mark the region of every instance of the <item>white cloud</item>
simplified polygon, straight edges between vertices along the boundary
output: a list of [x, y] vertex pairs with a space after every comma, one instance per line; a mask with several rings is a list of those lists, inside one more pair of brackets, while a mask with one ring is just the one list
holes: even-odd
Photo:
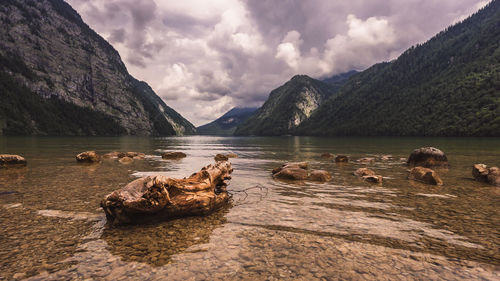
[[137, 78], [145, 81], [172, 107], [197, 126], [219, 117], [233, 106], [258, 106], [265, 100], [272, 89], [284, 83], [292, 76], [300, 73], [318, 77], [323, 77], [354, 69], [363, 69], [380, 61], [393, 59], [408, 47], [416, 43], [422, 42], [452, 23], [465, 17], [485, 5], [488, 1], [478, 0], [378, 0], [368, 2], [364, 0], [337, 1], [321, 0], [268, 0], [264, 1], [238, 0], [68, 0], [87, 23], [112, 44], [118, 50], [130, 73]]

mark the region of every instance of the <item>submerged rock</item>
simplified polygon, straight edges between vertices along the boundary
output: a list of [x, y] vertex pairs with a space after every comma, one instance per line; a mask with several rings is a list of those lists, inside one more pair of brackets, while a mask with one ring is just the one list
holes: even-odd
[[372, 170], [367, 168], [358, 168], [354, 173], [354, 175], [361, 177], [368, 176], [374, 176], [375, 174], [376, 173]]
[[367, 175], [362, 177], [364, 181], [366, 181], [372, 183], [382, 183], [383, 181], [383, 177], [380, 175]]
[[122, 153], [117, 151], [112, 151], [114, 152], [105, 153], [107, 154], [102, 155], [102, 158], [106, 159], [113, 158], [121, 158], [118, 156], [122, 155], [122, 157], [123, 157]]
[[369, 157], [364, 157], [366, 158], [362, 158], [357, 160], [356, 161], [362, 164], [368, 164], [375, 161], [375, 158]]
[[227, 161], [229, 159], [226, 155], [222, 154], [217, 154], [214, 158], [214, 160], [218, 162], [221, 161]]
[[134, 161], [133, 158], [129, 157], [122, 157], [124, 158], [120, 158], [119, 161], [120, 163], [125, 164], [129, 164], [133, 162]]
[[418, 166], [420, 167], [415, 167], [409, 171], [409, 179], [432, 185], [443, 185], [443, 183], [438, 174], [434, 171], [428, 168], [422, 167]]
[[407, 160], [407, 164], [411, 166], [431, 167], [440, 166], [448, 166], [448, 161], [447, 157], [444, 152], [436, 148], [432, 147], [423, 147], [413, 151]]
[[338, 163], [345, 163], [349, 162], [349, 158], [347, 156], [343, 155], [339, 155], [335, 157], [335, 162]]
[[491, 185], [500, 186], [500, 169], [497, 167], [491, 167], [490, 169], [489, 167], [488, 181]]
[[272, 174], [275, 174], [279, 172], [284, 169], [289, 168], [308, 169], [308, 162], [289, 162], [284, 164], [280, 167], [278, 167], [272, 170]]
[[105, 159], [113, 158], [117, 158], [121, 159], [125, 157], [127, 157], [135, 159], [143, 159], [145, 158], [145, 154], [144, 153], [134, 152], [124, 152], [112, 151], [114, 152], [107, 153], [102, 156], [102, 158], [107, 158]]
[[333, 159], [334, 157], [334, 155], [328, 152], [321, 154], [321, 158], [324, 159]]
[[485, 182], [495, 186], [500, 186], [500, 169], [497, 167], [492, 167], [488, 168], [485, 164], [475, 164], [472, 170], [472, 174], [475, 180], [478, 181]]
[[322, 170], [312, 170], [309, 174], [308, 169], [308, 162], [290, 162], [284, 164], [280, 167], [273, 169], [272, 172], [274, 178], [283, 180], [300, 181], [307, 180], [311, 181], [324, 182], [331, 180], [332, 176], [328, 171]]
[[25, 166], [27, 163], [26, 159], [23, 157], [18, 155], [4, 154], [0, 154], [0, 167], [17, 166]]
[[324, 170], [314, 170], [310, 172], [307, 179], [311, 181], [322, 182], [326, 182], [331, 180], [332, 178], [331, 174], [328, 171]]
[[472, 174], [475, 180], [477, 181], [486, 182], [488, 181], [488, 177], [489, 171], [486, 165], [484, 164], [475, 164], [474, 166], [473, 164]]
[[225, 180], [229, 179], [233, 170], [229, 161], [209, 165], [187, 178], [181, 179], [176, 179], [163, 176], [149, 176], [132, 181], [124, 187], [109, 194], [101, 202], [101, 206], [104, 210], [109, 223], [120, 224], [139, 223], [154, 220], [162, 220], [193, 215], [204, 215], [218, 209], [228, 203], [229, 196], [226, 190]]
[[366, 168], [358, 168], [353, 174], [357, 176], [362, 178], [365, 181], [372, 183], [382, 183], [383, 179], [384, 178], [380, 175], [376, 175], [376, 174], [373, 170]]
[[229, 153], [225, 155], [227, 156], [225, 157], [232, 158], [238, 158], [238, 155], [235, 153]]
[[78, 154], [76, 157], [77, 162], [86, 163], [95, 163], [100, 162], [100, 156], [94, 151], [88, 151]]
[[165, 152], [163, 153], [162, 154], [162, 158], [165, 159], [178, 159], [185, 158], [187, 155], [185, 153], [181, 152]]
[[274, 174], [274, 177], [279, 179], [288, 180], [304, 180], [308, 178], [308, 173], [306, 169], [303, 169], [299, 167], [288, 167], [282, 169], [278, 172]]

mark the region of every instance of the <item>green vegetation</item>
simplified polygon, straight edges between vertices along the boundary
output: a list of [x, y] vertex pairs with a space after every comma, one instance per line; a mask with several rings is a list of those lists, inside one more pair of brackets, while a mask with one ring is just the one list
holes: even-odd
[[310, 111], [314, 111], [321, 103], [336, 93], [335, 89], [328, 84], [324, 82], [316, 80], [304, 75], [297, 75], [280, 87], [271, 92], [268, 99], [258, 111], [244, 123], [237, 127], [234, 135], [265, 135], [269, 136], [290, 134], [296, 125], [309, 117]]
[[233, 135], [234, 132], [239, 125], [249, 119], [255, 112], [258, 108], [236, 108], [238, 107], [232, 109], [219, 118], [214, 121], [204, 125], [197, 128], [197, 133], [200, 135]]
[[41, 97], [23, 85], [13, 77], [4, 71], [0, 71], [0, 134], [11, 135], [28, 135], [32, 134], [43, 135], [117, 135], [127, 133], [112, 117], [105, 114], [71, 104], [54, 97], [47, 99]]
[[500, 1], [496, 0], [468, 19], [445, 30], [424, 44], [409, 49], [394, 62], [378, 64], [350, 79], [341, 89], [338, 95], [331, 98], [326, 102], [293, 133], [311, 135], [387, 135], [410, 136], [500, 136]]

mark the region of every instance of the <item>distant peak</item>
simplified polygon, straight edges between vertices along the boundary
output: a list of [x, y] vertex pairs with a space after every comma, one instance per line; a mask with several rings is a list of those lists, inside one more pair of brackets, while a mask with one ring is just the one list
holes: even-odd
[[306, 75], [296, 75], [294, 76], [293, 76], [291, 80], [293, 81], [294, 80], [307, 80], [312, 79], [312, 78]]

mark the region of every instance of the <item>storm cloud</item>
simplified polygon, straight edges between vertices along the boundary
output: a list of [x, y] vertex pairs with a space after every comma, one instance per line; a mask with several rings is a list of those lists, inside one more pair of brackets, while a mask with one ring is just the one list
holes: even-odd
[[426, 41], [442, 29], [467, 17], [489, 2], [478, 0], [359, 0], [341, 1], [319, 0], [219, 0], [215, 1], [187, 0], [179, 1], [161, 0], [67, 0], [90, 26], [113, 44], [124, 60], [130, 73], [137, 78], [145, 81], [172, 107], [197, 126], [213, 120], [235, 106], [260, 106], [266, 99], [270, 91], [285, 82], [296, 74], [306, 74], [316, 78], [323, 78], [354, 69], [362, 70], [376, 63], [394, 59], [410, 46]]

